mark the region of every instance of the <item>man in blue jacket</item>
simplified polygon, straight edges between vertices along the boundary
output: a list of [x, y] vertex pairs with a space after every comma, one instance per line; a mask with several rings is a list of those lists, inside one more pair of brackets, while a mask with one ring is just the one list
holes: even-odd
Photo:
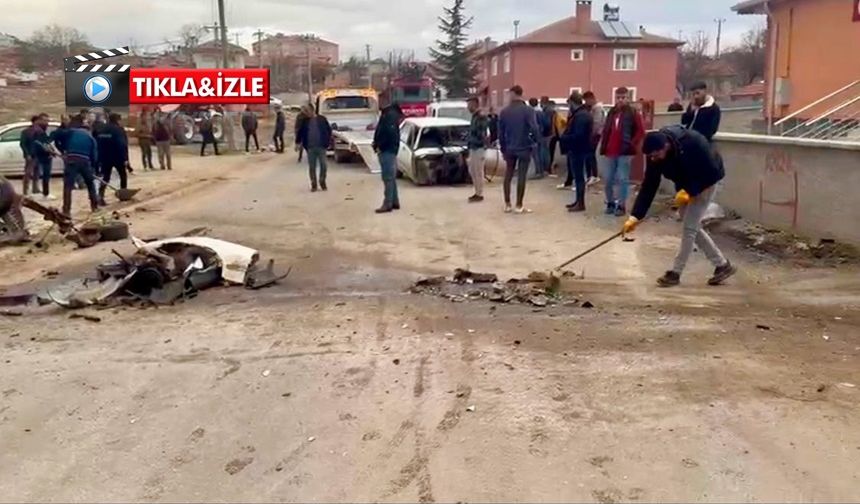
[[507, 165], [503, 188], [506, 208], [504, 212], [509, 213], [514, 211], [511, 205], [511, 186], [514, 174], [517, 173], [517, 196], [516, 213], [520, 214], [528, 212], [523, 206], [529, 166], [537, 141], [542, 136], [537, 122], [535, 110], [523, 101], [523, 88], [515, 84], [509, 91], [511, 102], [502, 112], [499, 119], [499, 136], [500, 148]]
[[38, 193], [37, 178], [38, 163], [33, 155], [33, 148], [36, 131], [39, 128], [37, 124], [39, 118], [38, 114], [31, 117], [31, 125], [22, 131], [19, 143], [24, 160], [23, 189], [23, 195], [29, 194], [31, 184], [33, 193]]
[[77, 178], [82, 177], [87, 188], [91, 210], [95, 212], [98, 208], [98, 199], [93, 176], [93, 166], [97, 166], [99, 160], [97, 142], [85, 128], [83, 122], [83, 117], [77, 116], [70, 121], [70, 128], [66, 134], [63, 142], [65, 146], [64, 159], [63, 213], [70, 216], [72, 203], [72, 192]]
[[736, 269], [725, 257], [702, 226], [704, 215], [714, 197], [716, 184], [724, 178], [725, 174], [721, 158], [715, 154], [704, 136], [695, 131], [686, 129], [681, 126], [672, 126], [656, 132], [647, 133], [644, 143], [643, 150], [649, 160], [643, 184], [637, 198], [631, 215], [623, 226], [623, 234], [634, 230], [646, 215], [664, 177], [674, 182], [677, 192], [675, 200], [677, 205], [682, 208], [683, 230], [681, 245], [672, 269], [657, 281], [660, 287], [672, 287], [680, 284], [680, 279], [695, 245], [703, 252], [716, 269], [708, 284], [713, 286], [720, 285], [736, 273]]
[[684, 127], [698, 132], [704, 136], [710, 143], [717, 132], [718, 132], [721, 120], [721, 110], [714, 97], [708, 94], [707, 84], [703, 82], [699, 82], [693, 85], [691, 89], [693, 93], [692, 99], [686, 111], [683, 115], [681, 121]]
[[378, 154], [381, 170], [381, 175], [384, 185], [384, 200], [382, 206], [375, 211], [379, 214], [388, 213], [400, 209], [399, 196], [396, 183], [397, 167], [397, 157], [400, 145], [400, 124], [403, 117], [403, 113], [398, 103], [393, 103], [383, 110], [375, 131], [372, 147]]
[[571, 111], [565, 132], [561, 135], [561, 151], [567, 155], [568, 172], [566, 185], [572, 185], [575, 177], [576, 189], [576, 200], [566, 208], [571, 212], [582, 212], [586, 210], [585, 201], [586, 179], [585, 181], [586, 162], [590, 154], [594, 152], [592, 141], [593, 127], [593, 118], [591, 110], [584, 103], [583, 97], [579, 92], [575, 92], [570, 96], [569, 103]]

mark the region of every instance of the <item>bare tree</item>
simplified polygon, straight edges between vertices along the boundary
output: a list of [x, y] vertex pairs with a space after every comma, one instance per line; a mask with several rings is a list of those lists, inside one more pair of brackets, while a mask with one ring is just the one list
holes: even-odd
[[679, 67], [679, 74], [678, 78], [680, 86], [685, 92], [697, 81], [703, 78], [702, 72], [706, 65], [712, 60], [710, 56], [710, 49], [711, 41], [709, 36], [703, 31], [699, 31], [689, 38], [681, 51], [681, 61]]
[[34, 31], [29, 40], [17, 42], [21, 53], [20, 65], [23, 70], [42, 68], [62, 68], [64, 58], [71, 55], [89, 52], [92, 48], [86, 36], [76, 28], [63, 26], [55, 24], [50, 24]]
[[182, 48], [187, 49], [194, 48], [199, 42], [200, 38], [206, 30], [202, 25], [195, 23], [189, 23], [181, 26], [179, 31], [180, 43]]
[[351, 56], [348, 61], [344, 62], [342, 65], [342, 69], [349, 73], [350, 86], [357, 86], [362, 84], [365, 79], [365, 75], [367, 70], [367, 65], [365, 61], [359, 60], [356, 56]]
[[737, 69], [740, 79], [743, 85], [747, 85], [764, 78], [766, 62], [767, 32], [765, 26], [758, 26], [751, 29], [745, 33], [740, 44], [732, 48], [728, 51], [724, 53], [724, 57]]

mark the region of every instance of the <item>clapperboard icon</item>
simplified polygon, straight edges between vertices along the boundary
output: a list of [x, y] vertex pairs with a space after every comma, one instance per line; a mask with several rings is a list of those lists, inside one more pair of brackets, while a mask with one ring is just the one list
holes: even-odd
[[65, 95], [67, 107], [103, 107], [118, 108], [129, 107], [129, 64], [110, 64], [92, 63], [108, 58], [126, 55], [130, 52], [128, 47], [118, 47], [89, 53], [71, 56], [64, 59], [65, 81]]

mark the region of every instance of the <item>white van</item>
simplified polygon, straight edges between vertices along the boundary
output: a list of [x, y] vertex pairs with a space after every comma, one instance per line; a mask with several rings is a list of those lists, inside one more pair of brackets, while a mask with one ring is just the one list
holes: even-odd
[[460, 119], [468, 121], [471, 121], [472, 115], [468, 109], [468, 105], [466, 101], [439, 101], [431, 103], [428, 109], [428, 117], [452, 119]]

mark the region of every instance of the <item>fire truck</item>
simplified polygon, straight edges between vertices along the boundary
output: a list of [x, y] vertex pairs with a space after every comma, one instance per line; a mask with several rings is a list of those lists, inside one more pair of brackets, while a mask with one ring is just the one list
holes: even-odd
[[428, 108], [433, 100], [434, 81], [426, 75], [426, 66], [412, 62], [401, 65], [393, 77], [389, 79], [386, 88], [380, 92], [380, 105], [383, 109], [394, 101], [400, 105], [405, 117], [426, 117], [428, 113]]

